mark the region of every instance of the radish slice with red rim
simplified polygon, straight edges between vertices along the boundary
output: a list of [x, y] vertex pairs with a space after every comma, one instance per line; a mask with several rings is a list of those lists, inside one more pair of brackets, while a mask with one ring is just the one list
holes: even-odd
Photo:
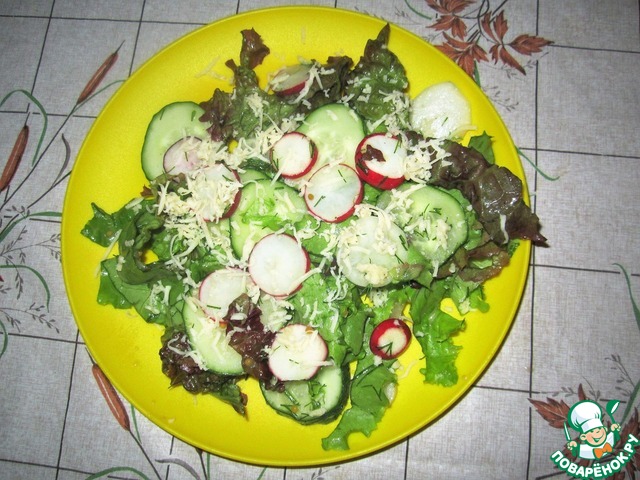
[[163, 159], [163, 167], [165, 172], [171, 175], [176, 175], [193, 171], [199, 165], [201, 161], [198, 155], [198, 151], [202, 142], [201, 138], [193, 137], [184, 137], [173, 144], [165, 153]]
[[327, 364], [328, 347], [326, 343], [317, 330], [309, 326], [301, 324], [290, 324], [279, 330], [269, 351], [268, 365], [275, 377], [282, 381], [305, 380], [312, 378], [317, 372], [320, 367]]
[[213, 272], [204, 278], [199, 287], [198, 296], [203, 311], [210, 317], [219, 321], [222, 320], [227, 313], [229, 306], [241, 295], [248, 292], [253, 283], [250, 276], [247, 272], [234, 268], [225, 268]]
[[304, 197], [309, 211], [314, 215], [327, 222], [336, 223], [343, 221], [353, 214], [356, 205], [363, 199], [363, 185], [356, 171], [345, 163], [336, 165], [326, 165], [317, 170], [310, 178], [305, 188]]
[[364, 181], [377, 188], [384, 189], [390, 189], [395, 188], [404, 182], [404, 162], [407, 155], [406, 149], [397, 137], [393, 137], [380, 133], [375, 133], [364, 138], [357, 147], [355, 155], [355, 163], [357, 172]]
[[277, 94], [281, 96], [293, 95], [301, 92], [310, 78], [310, 72], [312, 68], [312, 64], [298, 64], [284, 67], [275, 74], [269, 83], [272, 90]]
[[315, 143], [308, 137], [302, 133], [298, 132], [289, 132], [282, 136], [273, 146], [270, 153], [271, 161], [276, 169], [282, 177], [292, 179], [298, 178], [303, 176], [309, 172], [316, 162], [318, 153]]
[[396, 318], [390, 318], [377, 325], [374, 329], [370, 338], [370, 348], [373, 354], [383, 359], [392, 359], [396, 358], [406, 351], [411, 341], [411, 331], [407, 324], [403, 320]]
[[295, 238], [290, 235], [275, 233], [264, 237], [257, 242], [249, 255], [248, 264], [249, 272], [254, 282], [262, 291], [275, 297], [285, 297], [292, 294], [300, 288], [303, 280], [310, 267], [310, 260], [308, 254]]

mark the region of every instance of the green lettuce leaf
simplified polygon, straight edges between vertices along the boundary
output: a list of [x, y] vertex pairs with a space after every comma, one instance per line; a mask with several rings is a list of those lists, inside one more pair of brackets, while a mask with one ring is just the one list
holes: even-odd
[[369, 354], [359, 361], [352, 381], [350, 393], [351, 407], [345, 411], [336, 427], [327, 437], [322, 439], [322, 445], [325, 450], [349, 450], [348, 438], [353, 433], [359, 432], [368, 437], [376, 428], [390, 404], [390, 402], [385, 393], [387, 386], [392, 383], [397, 384], [397, 377], [390, 368], [389, 361], [378, 365], [374, 364], [373, 354]]
[[453, 344], [453, 337], [465, 328], [465, 322], [457, 320], [440, 309], [440, 303], [447, 295], [449, 289], [446, 281], [439, 280], [433, 283], [431, 289], [421, 289], [416, 291], [411, 301], [410, 314], [413, 321], [413, 332], [421, 347], [425, 356], [426, 367], [420, 370], [425, 377], [425, 382], [446, 386], [451, 386], [456, 384], [458, 380], [458, 374], [455, 362], [461, 347]]
[[[348, 77], [345, 89], [345, 96], [350, 99], [349, 104], [358, 114], [371, 124], [378, 124], [385, 116], [392, 116], [395, 123], [399, 126], [408, 126], [408, 108], [399, 108], [395, 102], [389, 100], [389, 95], [397, 91], [399, 100], [404, 98], [403, 92], [407, 89], [409, 84], [404, 67], [398, 58], [388, 47], [390, 28], [389, 23], [381, 29], [376, 39], [368, 40], [363, 55]], [[379, 126], [384, 130], [384, 125]]]

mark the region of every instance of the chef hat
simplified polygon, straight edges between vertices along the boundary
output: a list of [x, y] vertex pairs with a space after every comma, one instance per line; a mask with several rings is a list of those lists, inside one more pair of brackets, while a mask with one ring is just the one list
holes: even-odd
[[568, 420], [573, 429], [586, 433], [594, 428], [603, 427], [602, 418], [602, 408], [596, 403], [589, 400], [583, 400], [573, 405], [568, 414]]

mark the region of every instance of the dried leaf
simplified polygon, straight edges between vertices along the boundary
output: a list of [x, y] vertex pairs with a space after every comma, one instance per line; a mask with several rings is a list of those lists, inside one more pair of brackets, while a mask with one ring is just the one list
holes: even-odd
[[92, 368], [92, 372], [100, 390], [107, 403], [109, 408], [116, 419], [123, 429], [130, 431], [130, 423], [128, 414], [124, 405], [113, 386], [104, 373], [97, 364], [93, 364]]
[[508, 30], [507, 20], [504, 17], [504, 11], [501, 11], [496, 17], [493, 22], [493, 26], [497, 37], [500, 41], [501, 44], [502, 42], [505, 36]]
[[579, 384], [578, 389], [578, 397], [580, 401], [586, 400], [587, 398], [582, 384]]
[[549, 425], [555, 428], [563, 428], [570, 408], [566, 402], [562, 401], [559, 402], [551, 398], [548, 397], [546, 402], [538, 400], [528, 399], [534, 406], [538, 412]]
[[444, 33], [443, 35], [447, 41], [446, 44], [435, 46], [441, 51], [459, 65], [468, 75], [473, 76], [476, 62], [479, 61], [487, 61], [488, 59], [486, 52], [479, 46], [477, 42], [467, 42], [458, 40]]
[[553, 43], [541, 37], [523, 34], [518, 36], [512, 41], [508, 45], [520, 54], [529, 55], [541, 52], [543, 47], [545, 47]]
[[467, 27], [463, 20], [458, 17], [451, 15], [446, 15], [439, 18], [431, 27], [439, 31], [446, 31], [450, 30], [453, 36], [462, 39], [466, 36], [467, 31]]
[[480, 20], [480, 24], [481, 28], [490, 39], [497, 43], [499, 43], [498, 39], [494, 33], [491, 24], [491, 20], [492, 12], [490, 11], [484, 14]]
[[95, 91], [99, 85], [116, 62], [118, 58], [118, 52], [122, 45], [122, 43], [113, 53], [108, 56], [100, 67], [96, 71], [90, 79], [80, 94], [76, 102], [76, 106], [88, 99]]
[[29, 133], [29, 127], [24, 124], [18, 135], [1, 176], [0, 177], [0, 191], [4, 190], [10, 183], [20, 163], [27, 145]]
[[440, 1], [432, 0], [426, 0], [428, 6], [437, 12], [444, 15], [448, 14], [452, 14], [459, 13], [475, 2], [475, 0], [438, 0]]

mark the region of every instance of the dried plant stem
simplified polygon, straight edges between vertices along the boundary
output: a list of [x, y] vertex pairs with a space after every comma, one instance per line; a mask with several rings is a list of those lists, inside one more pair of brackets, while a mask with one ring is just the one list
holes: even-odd
[[87, 100], [95, 91], [99, 85], [116, 62], [118, 58], [118, 53], [123, 44], [121, 44], [113, 53], [108, 56], [90, 79], [80, 94], [76, 102], [76, 105], [80, 104]]
[[0, 191], [4, 190], [10, 183], [21, 161], [25, 151], [29, 135], [29, 129], [28, 125], [24, 125], [20, 131], [0, 178]]
[[128, 414], [122, 401], [111, 383], [97, 364], [93, 364], [92, 368], [92, 372], [100, 390], [107, 403], [109, 408], [116, 419], [123, 429], [130, 431], [130, 423]]

